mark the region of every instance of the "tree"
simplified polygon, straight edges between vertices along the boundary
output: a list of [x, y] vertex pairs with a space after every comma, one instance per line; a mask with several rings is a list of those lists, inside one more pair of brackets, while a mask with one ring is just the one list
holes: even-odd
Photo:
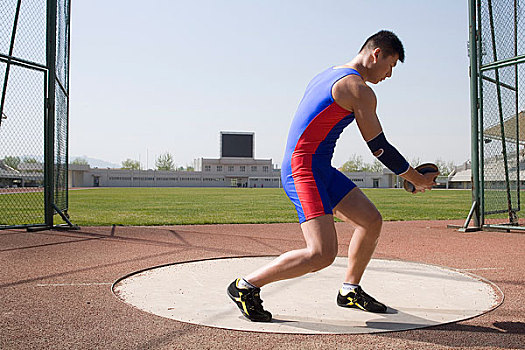
[[366, 169], [366, 167], [361, 156], [353, 154], [348, 161], [344, 163], [340, 169], [343, 172], [359, 172], [364, 170], [362, 169]]
[[157, 170], [162, 170], [166, 171], [175, 170], [175, 165], [173, 160], [173, 156], [168, 152], [167, 152], [157, 157], [155, 163]]
[[139, 170], [141, 169], [141, 165], [139, 161], [133, 160], [129, 158], [122, 162], [122, 166], [121, 169], [135, 170]]
[[454, 163], [450, 161], [448, 162], [444, 161], [440, 159], [437, 159], [435, 162], [436, 166], [437, 165], [440, 172], [440, 175], [444, 176], [448, 176], [455, 168], [455, 167]]
[[375, 159], [374, 160], [370, 168], [371, 172], [383, 172], [384, 166], [379, 160]]
[[192, 171], [190, 172], [194, 171], [194, 167], [192, 166], [186, 166], [186, 171]]
[[416, 167], [421, 164], [421, 159], [417, 157], [416, 158], [412, 158], [409, 162], [411, 166], [415, 168]]
[[36, 164], [39, 162], [34, 158], [27, 157], [25, 158], [24, 158], [23, 162], [27, 164]]
[[71, 163], [71, 164], [80, 165], [89, 165], [88, 161], [86, 159], [82, 158], [75, 158]]
[[3, 163], [8, 166], [14, 169], [18, 169], [19, 164], [21, 163], [21, 159], [19, 157], [13, 156], [8, 156], [3, 159]]

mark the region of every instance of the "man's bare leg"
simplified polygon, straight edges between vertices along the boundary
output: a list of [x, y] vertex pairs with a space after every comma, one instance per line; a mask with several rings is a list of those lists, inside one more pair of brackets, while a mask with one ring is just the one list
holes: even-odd
[[328, 266], [334, 261], [338, 251], [337, 238], [334, 223], [333, 215], [324, 215], [307, 221], [301, 224], [301, 226], [306, 244], [306, 248], [290, 251], [283, 254], [268, 264], [244, 277], [248, 282], [259, 288], [269, 283], [301, 276], [307, 273], [316, 271]]
[[[227, 292], [231, 299], [237, 304], [243, 315], [252, 321], [259, 322], [269, 322], [272, 318], [271, 313], [263, 309], [262, 302], [259, 295], [260, 287], [272, 282], [297, 277], [307, 273], [319, 270], [331, 264], [337, 255], [338, 247], [333, 215], [324, 215], [304, 222], [301, 226], [306, 244], [306, 248], [290, 251], [283, 254], [268, 264], [241, 279], [237, 279], [228, 286]], [[247, 282], [253, 286], [246, 285]]]
[[353, 188], [339, 203], [334, 209], [334, 213], [338, 218], [355, 226], [355, 230], [350, 242], [348, 252], [348, 266], [345, 278], [345, 282], [353, 284], [359, 284], [363, 274], [371, 258], [377, 244], [382, 225], [382, 217], [374, 205], [364, 194], [359, 188]]
[[342, 307], [353, 308], [357, 308], [371, 312], [379, 313], [383, 313], [387, 311], [387, 306], [379, 302], [365, 292], [359, 285], [363, 274], [372, 256], [378, 241], [382, 224], [382, 219], [380, 214], [375, 207], [362, 192], [359, 188], [353, 188], [339, 203], [334, 209], [334, 213], [341, 219], [354, 225], [355, 229], [350, 242], [348, 252], [348, 265], [344, 282], [342, 287], [337, 297], [337, 304]]

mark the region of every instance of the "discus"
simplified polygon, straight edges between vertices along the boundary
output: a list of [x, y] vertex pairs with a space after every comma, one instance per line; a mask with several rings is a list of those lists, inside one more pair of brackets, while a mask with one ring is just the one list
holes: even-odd
[[[427, 163], [419, 165], [415, 169], [415, 170], [422, 174], [431, 173], [435, 171], [436, 175], [433, 180], [435, 181], [438, 175], [439, 171], [438, 167], [435, 164], [431, 163]], [[405, 179], [403, 185], [404, 189], [408, 192], [409, 192], [413, 193], [415, 190], [415, 186], [410, 182]]]

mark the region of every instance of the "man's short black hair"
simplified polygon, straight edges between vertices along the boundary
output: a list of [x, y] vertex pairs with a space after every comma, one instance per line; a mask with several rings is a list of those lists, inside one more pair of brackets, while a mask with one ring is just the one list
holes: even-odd
[[399, 57], [399, 61], [404, 62], [405, 57], [403, 45], [400, 40], [393, 32], [385, 30], [381, 30], [367, 39], [361, 48], [359, 52], [363, 51], [363, 49], [367, 48], [371, 49], [380, 48], [387, 56], [391, 56], [397, 53]]

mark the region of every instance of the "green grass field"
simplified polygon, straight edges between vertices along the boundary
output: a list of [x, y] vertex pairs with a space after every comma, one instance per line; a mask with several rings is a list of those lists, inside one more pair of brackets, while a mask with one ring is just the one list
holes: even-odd
[[[297, 216], [294, 208], [282, 189], [210, 188], [98, 188], [94, 189], [73, 190], [69, 191], [69, 212], [73, 222], [82, 226], [111, 225], [166, 225], [189, 224], [263, 223], [297, 222]], [[400, 189], [364, 189], [365, 193], [376, 205], [386, 220], [465, 219], [471, 206], [471, 192], [454, 190], [434, 190], [423, 194], [411, 195]]]
[[43, 192], [30, 192], [26, 193], [0, 194], [0, 225], [40, 224], [45, 221], [43, 209], [44, 205], [44, 196]]
[[[281, 189], [219, 188], [94, 188], [69, 191], [69, 212], [73, 223], [83, 226], [126, 225], [169, 225], [192, 224], [262, 223], [298, 222], [294, 207]], [[421, 194], [411, 195], [400, 189], [364, 189], [365, 194], [374, 202], [386, 220], [414, 220], [463, 219], [467, 216], [471, 203], [471, 192], [467, 190], [435, 190]], [[41, 210], [43, 194], [26, 193], [0, 195], [0, 208], [9, 208], [0, 212], [0, 224], [17, 225], [27, 223], [38, 223], [43, 221]], [[24, 207], [30, 200], [34, 204], [30, 209], [18, 210], [16, 206]], [[56, 216], [56, 224], [61, 222], [60, 216]], [[31, 222], [26, 221], [28, 216]]]

